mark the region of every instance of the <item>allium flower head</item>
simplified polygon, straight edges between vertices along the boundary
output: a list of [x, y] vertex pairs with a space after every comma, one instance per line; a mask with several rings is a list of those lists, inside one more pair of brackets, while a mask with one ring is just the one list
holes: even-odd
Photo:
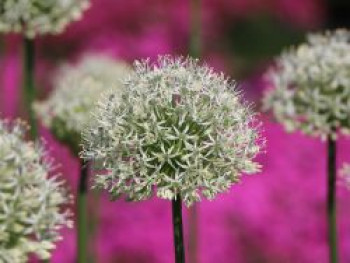
[[264, 102], [266, 110], [271, 110], [277, 120], [283, 124], [287, 130], [291, 131], [299, 129], [308, 134], [325, 137], [329, 135], [335, 138], [338, 127], [345, 132], [350, 132], [350, 32], [345, 30], [337, 30], [333, 32], [327, 32], [323, 34], [312, 34], [308, 36], [307, 42], [282, 54], [277, 60], [277, 66], [270, 70], [267, 75], [268, 79], [274, 88], [267, 93]]
[[27, 262], [28, 254], [33, 253], [43, 259], [49, 258], [50, 254], [50, 250], [54, 248], [54, 242], [60, 238], [58, 231], [63, 225], [70, 225], [69, 217], [69, 212], [60, 206], [68, 203], [69, 197], [63, 187], [62, 182], [56, 177], [47, 177], [52, 170], [51, 163], [44, 157], [45, 153], [42, 147], [38, 144], [24, 141], [24, 125], [18, 122], [11, 124], [5, 121], [0, 121], [0, 231], [0, 262], [9, 263], [18, 263]]
[[141, 200], [149, 198], [154, 190], [162, 199], [174, 199], [179, 193], [187, 205], [200, 200], [201, 195], [212, 200], [218, 193], [226, 190], [240, 180], [241, 173], [253, 173], [259, 171], [259, 165], [252, 160], [260, 150], [258, 126], [248, 106], [241, 101], [241, 95], [235, 89], [233, 84], [221, 74], [214, 73], [211, 68], [199, 65], [198, 60], [167, 57], [159, 57], [157, 62], [152, 64], [148, 60], [135, 62], [134, 73], [125, 82], [125, 88], [121, 99], [118, 93], [108, 92], [101, 98], [94, 113], [90, 128], [84, 131], [84, 145], [83, 158], [92, 158], [102, 165], [102, 172], [96, 176], [95, 186], [107, 189], [113, 199], [124, 193], [132, 200]]
[[90, 116], [89, 112], [95, 105], [98, 98], [104, 90], [114, 89], [116, 93], [121, 92], [122, 86], [121, 79], [130, 73], [130, 68], [123, 62], [115, 61], [107, 57], [100, 55], [87, 55], [76, 65], [65, 65], [59, 70], [54, 84], [55, 89], [50, 97], [45, 101], [35, 104], [34, 108], [39, 116], [42, 120], [44, 125], [51, 129], [57, 138], [69, 145], [76, 155], [80, 151], [81, 135], [82, 130], [86, 126]]
[[84, 10], [88, 8], [90, 0], [0, 0], [0, 32], [6, 32], [22, 33], [27, 37], [32, 38], [39, 34], [56, 34], [62, 32], [67, 25], [74, 20], [78, 20], [81, 16]]

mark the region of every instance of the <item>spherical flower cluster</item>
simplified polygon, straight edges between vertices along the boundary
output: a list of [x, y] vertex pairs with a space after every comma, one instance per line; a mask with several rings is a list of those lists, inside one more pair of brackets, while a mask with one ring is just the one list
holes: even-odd
[[337, 30], [332, 32], [327, 32], [323, 34], [312, 34], [308, 36], [307, 42], [282, 54], [277, 60], [277, 65], [267, 73], [267, 77], [273, 88], [266, 95], [264, 102], [264, 106], [266, 110], [271, 110], [277, 120], [283, 124], [288, 131], [299, 129], [305, 133], [323, 137], [331, 136], [335, 139], [337, 130], [340, 129], [345, 132], [350, 132], [350, 32], [345, 30]]
[[0, 262], [9, 263], [18, 263], [27, 262], [29, 252], [33, 253], [42, 259], [49, 258], [50, 252], [54, 247], [54, 242], [60, 238], [58, 231], [62, 226], [70, 225], [69, 217], [70, 212], [61, 206], [66, 205], [70, 199], [62, 185], [64, 183], [56, 177], [48, 177], [52, 169], [51, 162], [44, 157], [45, 152], [40, 145], [24, 141], [24, 126], [21, 122], [11, 123], [0, 120], [0, 231]]
[[132, 200], [143, 200], [149, 198], [154, 191], [162, 199], [175, 199], [178, 193], [188, 206], [204, 197], [211, 199], [239, 181], [242, 173], [255, 173], [261, 168], [253, 160], [260, 150], [262, 141], [259, 136], [259, 126], [249, 108], [242, 100], [240, 93], [235, 90], [233, 83], [220, 74], [214, 73], [211, 68], [199, 65], [197, 60], [165, 56], [159, 58], [157, 62], [151, 64], [148, 60], [135, 62], [134, 73], [125, 82], [125, 89], [121, 96], [113, 92], [108, 92], [100, 99], [89, 128], [84, 131], [84, 149], [82, 156], [88, 159], [94, 159], [96, 164], [101, 166], [101, 172], [96, 175], [95, 186], [107, 189], [113, 199], [125, 194]]
[[0, 0], [0, 32], [6, 32], [22, 33], [29, 38], [33, 38], [39, 34], [57, 34], [63, 31], [66, 26], [71, 22], [80, 18], [84, 10], [88, 8], [89, 4], [89, 0]]
[[122, 86], [122, 79], [131, 72], [130, 68], [123, 62], [115, 61], [107, 57], [100, 55], [87, 55], [76, 65], [64, 65], [59, 71], [54, 82], [55, 89], [50, 97], [45, 101], [35, 104], [34, 108], [46, 127], [50, 128], [57, 138], [71, 147], [72, 151], [76, 154], [80, 152], [81, 134], [82, 130], [86, 126], [90, 116], [89, 113], [95, 105], [98, 98], [102, 92], [108, 89], [114, 89], [117, 93], [121, 92]]
[[345, 163], [342, 168], [340, 174], [343, 180], [343, 181], [348, 188], [350, 189], [350, 165], [349, 163]]

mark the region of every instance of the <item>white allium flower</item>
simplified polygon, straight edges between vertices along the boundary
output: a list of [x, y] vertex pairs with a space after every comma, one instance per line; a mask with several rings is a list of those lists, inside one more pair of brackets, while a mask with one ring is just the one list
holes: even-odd
[[56, 34], [61, 33], [70, 22], [80, 19], [84, 10], [88, 8], [90, 4], [90, 0], [0, 0], [0, 32], [6, 32], [22, 33], [29, 38], [33, 38], [39, 34]]
[[59, 71], [54, 82], [55, 89], [49, 98], [45, 101], [35, 104], [34, 108], [46, 127], [50, 128], [57, 138], [66, 143], [70, 146], [74, 153], [78, 154], [80, 150], [81, 137], [81, 133], [89, 120], [90, 116], [89, 112], [93, 109], [100, 94], [109, 89], [113, 89], [117, 92], [121, 92], [122, 86], [121, 80], [132, 71], [126, 63], [120, 61], [116, 61], [108, 57], [101, 55], [94, 55], [90, 54], [85, 56], [77, 65], [63, 65]]
[[0, 120], [0, 232], [0, 262], [5, 263], [18, 263], [27, 262], [29, 253], [34, 253], [40, 258], [45, 259], [50, 257], [50, 251], [55, 247], [54, 242], [61, 238], [57, 230], [66, 225], [71, 226], [69, 219], [70, 212], [61, 206], [66, 204], [71, 200], [63, 186], [63, 182], [58, 179], [57, 176], [49, 177], [52, 167], [51, 162], [45, 158], [45, 152], [39, 144], [24, 141], [24, 128], [23, 124], [19, 122], [11, 123]]
[[329, 31], [323, 34], [312, 34], [308, 36], [307, 42], [282, 54], [277, 60], [277, 66], [268, 72], [267, 77], [274, 88], [267, 92], [264, 102], [264, 106], [265, 110], [271, 110], [277, 120], [283, 124], [288, 131], [291, 131], [299, 129], [306, 133], [322, 137], [324, 139], [330, 134], [334, 139], [338, 128], [347, 133], [350, 131], [350, 32], [345, 30], [337, 30], [332, 32]]
[[166, 57], [160, 57], [154, 65], [148, 61], [135, 61], [134, 73], [125, 82], [125, 88], [121, 99], [118, 93], [108, 92], [100, 99], [89, 128], [84, 131], [84, 150], [82, 154], [84, 158], [93, 159], [102, 165], [102, 172], [96, 175], [95, 186], [107, 189], [113, 199], [124, 193], [132, 200], [143, 200], [149, 198], [154, 190], [161, 199], [174, 199], [178, 193], [188, 206], [204, 197], [212, 199], [219, 193], [225, 191], [240, 180], [241, 173], [253, 173], [259, 171], [259, 165], [252, 160], [259, 153], [261, 146], [257, 123], [248, 106], [242, 102], [240, 93], [235, 90], [233, 83], [222, 74], [214, 73], [211, 68], [199, 65], [198, 60]]
[[350, 165], [349, 163], [345, 163], [342, 168], [340, 174], [343, 180], [343, 181], [348, 188], [350, 189]]

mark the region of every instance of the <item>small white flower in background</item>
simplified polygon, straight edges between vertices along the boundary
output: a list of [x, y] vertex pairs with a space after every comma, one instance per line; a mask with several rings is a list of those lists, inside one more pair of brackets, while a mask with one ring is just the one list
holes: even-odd
[[324, 139], [330, 135], [335, 140], [338, 128], [345, 133], [350, 133], [350, 31], [340, 29], [335, 31], [328, 31], [323, 34], [310, 34], [306, 43], [302, 44], [283, 53], [277, 60], [276, 66], [267, 73], [267, 78], [273, 88], [268, 91], [264, 99], [264, 109], [272, 111], [277, 121], [283, 124], [288, 131], [300, 130], [307, 134], [320, 136]]
[[343, 181], [348, 188], [350, 189], [350, 165], [349, 163], [345, 163], [342, 168], [340, 174], [341, 178], [342, 176]]
[[63, 65], [56, 76], [54, 83], [54, 89], [50, 97], [45, 101], [33, 104], [35, 111], [46, 127], [50, 128], [57, 138], [70, 146], [74, 153], [78, 154], [80, 150], [81, 138], [81, 133], [89, 120], [90, 116], [90, 112], [94, 107], [101, 93], [110, 89], [116, 90], [117, 93], [121, 93], [122, 85], [122, 79], [126, 77], [131, 71], [130, 67], [125, 63], [120, 61], [116, 61], [108, 57], [101, 55], [92, 55], [87, 55], [76, 65]]
[[22, 33], [29, 38], [33, 38], [37, 35], [46, 34], [57, 34], [62, 32], [68, 24], [75, 20], [79, 20], [83, 13], [90, 5], [90, 0], [0, 0], [0, 32], [9, 33], [11, 32], [16, 33]]
[[28, 261], [28, 254], [33, 253], [42, 259], [46, 259], [50, 257], [50, 251], [55, 247], [54, 242], [60, 239], [59, 229], [64, 226], [71, 226], [70, 215], [70, 211], [63, 207], [67, 205], [70, 201], [70, 197], [63, 187], [63, 181], [59, 180], [57, 176], [49, 177], [49, 174], [52, 170], [52, 162], [45, 157], [45, 152], [41, 145], [24, 141], [24, 135], [25, 129], [23, 123], [17, 122], [10, 123], [6, 121], [0, 120], [0, 232], [0, 262], [9, 263], [23, 263]]
[[84, 149], [82, 156], [87, 159], [94, 159], [97, 166], [101, 165], [102, 172], [96, 175], [95, 186], [107, 189], [113, 199], [125, 193], [131, 200], [142, 200], [150, 198], [154, 191], [162, 199], [174, 199], [178, 193], [188, 206], [204, 197], [212, 200], [218, 193], [228, 190], [231, 185], [239, 182], [242, 173], [255, 173], [261, 167], [252, 160], [259, 152], [263, 142], [259, 137], [259, 126], [249, 108], [242, 100], [240, 93], [235, 90], [235, 85], [222, 74], [214, 73], [212, 69], [206, 66], [201, 66], [197, 60], [163, 56], [155, 64], [147, 61], [135, 61], [134, 72], [125, 82], [125, 88], [121, 96], [113, 92], [105, 93], [94, 112], [89, 128], [84, 131]]

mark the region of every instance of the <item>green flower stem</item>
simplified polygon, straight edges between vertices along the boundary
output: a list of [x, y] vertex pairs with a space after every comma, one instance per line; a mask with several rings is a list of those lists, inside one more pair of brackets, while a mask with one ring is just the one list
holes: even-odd
[[197, 254], [198, 248], [198, 240], [199, 234], [198, 227], [199, 215], [198, 217], [199, 204], [193, 204], [193, 205], [189, 210], [189, 219], [188, 217], [189, 223], [188, 221], [189, 229], [189, 241], [188, 245], [189, 251], [189, 261], [192, 263], [197, 263], [198, 261], [198, 252]]
[[175, 258], [175, 262], [178, 263], [185, 263], [185, 258], [184, 247], [183, 236], [182, 215], [182, 203], [181, 196], [178, 194], [176, 197], [176, 199], [172, 200], [172, 210], [173, 224], [174, 238]]
[[92, 263], [96, 262], [97, 254], [97, 252], [95, 248], [95, 239], [98, 231], [99, 217], [98, 219], [99, 212], [101, 192], [100, 191], [96, 189], [96, 190], [92, 192], [92, 207], [93, 209], [90, 217], [89, 228], [89, 240], [92, 240], [92, 248], [94, 248], [90, 255], [91, 255], [91, 259], [90, 263]]
[[23, 41], [24, 49], [23, 73], [24, 75], [23, 91], [25, 103], [25, 109], [28, 113], [30, 128], [30, 134], [32, 139], [35, 139], [37, 136], [37, 126], [34, 112], [32, 108], [32, 105], [35, 99], [36, 95], [34, 82], [35, 70], [35, 49], [34, 40], [24, 37]]
[[0, 54], [1, 56], [4, 51], [5, 47], [5, 45], [4, 37], [2, 34], [0, 37]]
[[[191, 22], [190, 29], [190, 37], [189, 52], [190, 56], [195, 58], [199, 58], [201, 54], [201, 0], [191, 0], [191, 4], [190, 11], [191, 15], [190, 24]], [[198, 215], [199, 204], [194, 204], [189, 210], [189, 259], [191, 263], [195, 263], [198, 262], [197, 254], [198, 254], [198, 221], [199, 220]]]
[[328, 224], [328, 228], [330, 260], [329, 262], [334, 263], [338, 262], [337, 251], [337, 243], [336, 220], [336, 141], [329, 137], [328, 140], [328, 187], [327, 206]]
[[201, 57], [200, 56], [201, 50], [201, 0], [191, 0], [190, 7], [190, 12], [191, 16], [190, 21], [190, 36], [189, 53], [192, 57], [197, 58]]
[[81, 172], [79, 180], [77, 199], [77, 247], [78, 249], [77, 254], [78, 258], [77, 263], [84, 263], [88, 262], [88, 250], [87, 246], [88, 234], [87, 205], [87, 191], [88, 187], [87, 185], [88, 179], [88, 175], [89, 167], [88, 162], [82, 160], [81, 165]]
[[23, 83], [24, 91], [23, 89], [26, 109], [29, 115], [30, 133], [33, 140], [37, 137], [37, 126], [34, 112], [32, 108], [32, 104], [34, 101], [36, 96], [34, 80], [35, 76], [35, 47], [34, 40], [24, 37], [23, 41], [24, 49], [24, 59], [23, 63], [24, 75], [24, 85]]

